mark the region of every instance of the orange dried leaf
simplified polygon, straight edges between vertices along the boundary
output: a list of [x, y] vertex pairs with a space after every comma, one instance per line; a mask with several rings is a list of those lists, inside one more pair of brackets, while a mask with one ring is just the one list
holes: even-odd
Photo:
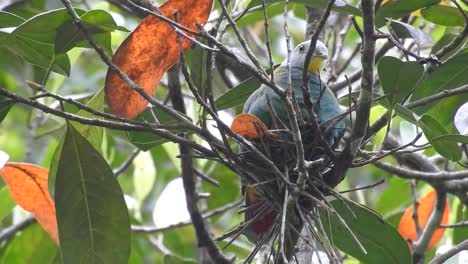
[[247, 113], [243, 113], [236, 116], [233, 121], [231, 125], [231, 130], [237, 134], [243, 137], [253, 139], [266, 136], [269, 137], [276, 137], [276, 135], [270, 132], [264, 123], [260, 119], [253, 115]]
[[48, 170], [34, 165], [23, 163], [17, 163], [9, 162], [0, 170], [0, 174], [6, 183], [15, 202], [23, 208], [33, 214], [37, 221], [50, 235], [59, 245], [55, 208], [54, 202], [51, 197], [48, 191]]
[[[435, 190], [433, 190], [427, 194], [419, 199], [418, 202], [419, 203], [417, 212], [419, 225], [423, 230], [434, 208], [437, 196]], [[399, 225], [398, 230], [403, 237], [407, 240], [416, 241], [417, 239], [417, 233], [415, 223], [413, 217], [414, 206], [410, 206], [405, 212], [402, 217]], [[438, 228], [434, 233], [432, 238], [428, 246], [427, 251], [431, 250], [442, 238], [446, 228]], [[443, 213], [441, 224], [447, 224], [449, 216], [449, 210], [448, 201], [446, 201], [445, 209]], [[411, 245], [409, 245], [411, 250]]]
[[[112, 61], [117, 66], [131, 79], [140, 86], [152, 97], [155, 92], [161, 77], [167, 70], [179, 60], [180, 53], [177, 34], [171, 25], [153, 16], [147, 16], [139, 25], [127, 38], [121, 45], [114, 55]], [[133, 118], [145, 110], [148, 103], [143, 97], [129, 87], [116, 73], [109, 69], [106, 76], [105, 89], [106, 100], [112, 112], [116, 115], [128, 118]], [[198, 32], [196, 23], [206, 24], [212, 5], [212, 0], [169, 0], [159, 8], [160, 12], [169, 19], [174, 20], [174, 11], [177, 11], [177, 19], [180, 24], [189, 29]], [[181, 36], [182, 47], [185, 52], [191, 45], [191, 41]], [[194, 37], [191, 33], [183, 32], [188, 35]]]

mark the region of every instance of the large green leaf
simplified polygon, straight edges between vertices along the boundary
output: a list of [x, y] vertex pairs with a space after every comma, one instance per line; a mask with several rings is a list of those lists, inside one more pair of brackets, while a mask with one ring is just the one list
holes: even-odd
[[[159, 145], [168, 141], [168, 140], [158, 135], [149, 132], [145, 132], [129, 131], [127, 135], [131, 143], [140, 149], [146, 151], [150, 149], [155, 146]], [[178, 123], [172, 116], [162, 111], [154, 111], [150, 109], [152, 108], [148, 108], [134, 119], [136, 120], [151, 123], [155, 122], [153, 115], [157, 118], [160, 124], [170, 125], [174, 125]], [[175, 133], [185, 131], [180, 129], [174, 129], [170, 131]], [[150, 112], [153, 111], [153, 113]]]
[[[83, 23], [87, 28], [89, 32], [93, 35], [94, 40], [107, 52], [111, 55], [111, 36], [109, 33], [117, 29], [122, 30], [126, 30], [125, 28], [119, 27], [109, 13], [103, 10], [92, 10], [85, 13], [80, 17]], [[55, 37], [55, 53], [63, 53], [75, 47], [80, 47], [89, 48], [91, 47], [81, 31], [75, 26], [71, 20], [64, 22], [57, 30], [57, 33]]]
[[17, 35], [14, 33], [6, 33], [0, 31], [0, 46], [21, 57], [26, 61], [43, 69], [49, 71], [50, 69], [60, 74], [68, 76], [70, 72], [70, 62], [68, 56], [64, 54], [56, 56], [54, 53], [54, 49], [53, 45], [39, 42]]
[[[423, 81], [419, 83], [415, 89], [411, 100], [415, 101], [437, 93], [459, 87], [468, 83], [468, 53], [462, 53], [447, 61], [433, 72]], [[441, 99], [435, 102], [427, 104], [411, 109], [418, 114], [428, 113], [437, 119], [443, 126], [448, 128], [449, 132], [456, 133], [456, 130], [453, 124], [453, 119], [456, 112], [460, 106], [468, 101], [468, 93], [464, 93], [459, 95]]]
[[[74, 47], [91, 47], [82, 34], [73, 23], [66, 9], [58, 9], [39, 14], [29, 19], [18, 27], [12, 32], [17, 36], [43, 43], [55, 45], [55, 52], [58, 54], [64, 53]], [[86, 12], [80, 9], [75, 9], [80, 18], [97, 43], [104, 48], [107, 52], [111, 53], [110, 41], [111, 37], [109, 33], [115, 30], [127, 30], [117, 25], [110, 14], [103, 10], [93, 10]]]
[[[13, 32], [16, 36], [20, 36], [24, 38], [30, 39], [38, 42], [50, 44], [54, 44], [56, 33], [57, 35], [57, 30], [61, 25], [67, 21], [72, 21], [66, 9], [62, 7], [62, 9], [53, 10], [39, 14], [30, 18], [24, 23], [17, 27]], [[79, 9], [75, 9], [78, 15], [81, 15], [86, 11]]]
[[14, 14], [24, 18], [29, 18], [39, 13], [44, 11], [46, 7], [46, 1], [48, 0], [36, 0], [34, 1], [14, 1], [16, 2], [11, 1], [12, 4], [3, 7], [3, 10]]
[[[385, 217], [389, 217], [399, 210], [401, 210], [410, 203], [412, 198], [410, 189], [407, 180], [402, 179], [397, 177], [390, 177], [386, 182], [387, 186], [385, 190], [379, 194], [379, 198], [376, 205], [375, 210], [381, 214]], [[399, 199], [395, 199], [396, 196]]]
[[90, 143], [72, 126], [68, 125], [57, 168], [55, 195], [60, 244], [64, 263], [127, 263], [130, 252], [130, 226], [128, 212], [121, 189], [110, 167]]
[[[80, 124], [82, 123], [72, 122], [73, 126], [93, 145], [98, 152], [100, 152], [103, 138], [103, 128], [95, 126]], [[104, 92], [102, 88], [90, 99], [86, 105], [91, 108], [97, 111], [102, 112], [104, 108]], [[99, 118], [94, 115], [88, 112], [83, 110], [79, 110], [76, 114], [83, 117], [90, 118]]]
[[391, 106], [399, 102], [411, 92], [422, 76], [424, 69], [422, 65], [417, 62], [412, 61], [404, 62], [395, 57], [385, 56], [380, 59], [377, 66], [378, 73], [382, 88], [389, 101]]
[[[357, 8], [353, 6], [347, 4], [343, 1], [341, 0], [337, 0], [332, 8], [333, 11], [335, 11], [343, 13], [352, 15], [361, 16], [361, 11]], [[329, 2], [328, 0], [316, 0], [312, 1], [308, 0], [290, 0], [290, 3], [293, 3], [305, 5], [309, 7], [317, 8], [321, 8], [322, 9], [326, 8]], [[261, 5], [263, 0], [254, 0], [252, 1], [251, 1], [247, 8], [248, 9], [253, 8], [251, 7], [259, 6]], [[278, 0], [265, 0], [265, 3], [268, 5], [276, 3], [283, 2], [284, 1]]]
[[445, 134], [447, 135], [440, 136], [435, 138], [430, 141], [431, 143], [439, 141], [448, 141], [465, 144], [468, 144], [468, 135], [450, 134]]
[[421, 10], [421, 15], [427, 20], [435, 24], [446, 26], [464, 26], [465, 20], [463, 16], [460, 11], [456, 8], [448, 6], [442, 5], [435, 5], [428, 8]]
[[410, 38], [414, 40], [416, 44], [420, 47], [432, 46], [432, 45], [434, 41], [431, 36], [427, 33], [409, 24], [394, 20], [390, 20], [389, 26], [392, 31], [394, 32], [397, 37], [402, 38]]
[[412, 12], [422, 8], [428, 7], [439, 3], [441, 0], [407, 0], [403, 1], [397, 0], [390, 0], [384, 4], [378, 9], [375, 20], [376, 26], [380, 27], [384, 26], [386, 22], [386, 18], [394, 19], [398, 19], [404, 16], [408, 15]]
[[8, 12], [2, 11], [0, 11], [0, 28], [15, 27], [19, 25], [25, 21], [24, 19], [14, 14]]
[[[232, 88], [217, 98], [215, 101], [216, 106], [218, 110], [222, 110], [234, 107], [243, 104], [254, 91], [260, 87], [261, 83], [259, 79], [253, 76], [247, 79], [236, 86]], [[272, 71], [269, 69], [265, 71], [269, 74]], [[274, 66], [275, 69], [280, 65], [278, 64]]]
[[[423, 131], [426, 137], [431, 143], [434, 148], [439, 154], [452, 161], [457, 161], [461, 159], [462, 153], [456, 142], [441, 136], [448, 135], [448, 131], [435, 119], [429, 115], [423, 115], [417, 122]], [[437, 138], [439, 140], [433, 140]]]
[[60, 253], [55, 243], [45, 231], [41, 228], [39, 224], [33, 224], [18, 234], [7, 246], [3, 255], [0, 260], [0, 263], [29, 264], [33, 263], [50, 264], [59, 263], [58, 259]]
[[262, 83], [255, 77], [251, 77], [244, 81], [235, 87], [229, 90], [220, 96], [215, 100], [216, 107], [220, 110], [222, 110], [237, 106], [243, 104], [247, 99]]
[[[330, 214], [330, 221], [328, 221], [326, 210], [320, 210], [321, 220], [328, 235], [332, 243], [342, 251], [352, 256], [365, 264], [385, 263], [388, 264], [396, 263], [403, 264], [411, 263], [412, 259], [406, 242], [392, 225], [369, 211], [372, 209], [366, 209], [348, 201], [346, 206], [341, 200], [335, 200], [330, 202], [337, 212], [344, 220], [367, 251], [367, 255], [363, 253], [346, 228], [345, 229], [335, 214]], [[351, 208], [353, 213], [349, 212]]]

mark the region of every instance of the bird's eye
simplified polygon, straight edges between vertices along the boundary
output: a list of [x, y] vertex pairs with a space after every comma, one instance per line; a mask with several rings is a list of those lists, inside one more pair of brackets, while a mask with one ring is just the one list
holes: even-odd
[[305, 48], [302, 44], [299, 48], [299, 51], [302, 52], [306, 49]]

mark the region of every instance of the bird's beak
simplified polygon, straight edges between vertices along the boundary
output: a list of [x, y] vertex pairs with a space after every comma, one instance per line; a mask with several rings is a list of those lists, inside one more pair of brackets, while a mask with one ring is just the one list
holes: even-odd
[[328, 55], [324, 53], [316, 53], [313, 57], [309, 64], [308, 68], [310, 72], [314, 73], [318, 73], [320, 71], [322, 64], [322, 62], [328, 58]]
[[324, 53], [318, 53], [316, 56], [323, 59], [324, 60], [328, 59], [328, 54]]

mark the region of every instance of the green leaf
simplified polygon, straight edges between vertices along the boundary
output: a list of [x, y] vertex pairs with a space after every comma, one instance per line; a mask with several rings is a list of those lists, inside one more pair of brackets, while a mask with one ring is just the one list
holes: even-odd
[[[82, 34], [73, 23], [66, 9], [58, 9], [39, 14], [29, 19], [13, 31], [15, 35], [38, 42], [55, 45], [55, 52], [58, 54], [64, 53], [74, 47], [82, 47], [89, 48], [90, 46]], [[80, 9], [75, 9], [84, 24], [92, 35], [96, 42], [103, 47], [106, 52], [111, 53], [110, 31], [118, 30], [127, 30], [117, 25], [109, 13], [103, 10], [93, 10], [86, 12]]]
[[396, 113], [403, 118], [409, 122], [413, 124], [416, 124], [418, 119], [419, 119], [419, 116], [412, 111], [407, 108], [406, 107], [399, 104], [396, 104], [394, 107], [395, 113]]
[[[361, 11], [357, 8], [353, 6], [347, 4], [343, 1], [339, 0], [336, 0], [332, 10], [338, 12], [357, 16], [361, 16]], [[312, 1], [308, 0], [291, 0], [290, 3], [301, 4], [310, 7], [324, 9], [326, 8], [329, 2], [328, 0], [316, 0]], [[249, 3], [247, 10], [253, 7], [262, 5], [262, 0], [254, 0]], [[284, 2], [280, 0], [267, 0], [264, 2], [268, 5], [276, 3]]]
[[446, 141], [450, 141], [464, 144], [468, 144], [468, 135], [449, 134], [448, 134], [433, 139], [431, 142], [440, 141], [438, 140]]
[[[462, 227], [454, 228], [452, 239], [453, 244], [457, 244], [467, 239], [468, 235], [468, 227], [466, 226]], [[468, 207], [461, 203], [458, 203], [458, 204], [455, 211], [456, 215], [455, 216], [455, 223], [459, 223], [467, 220], [468, 218]]]
[[[96, 41], [104, 50], [110, 54], [112, 53], [111, 46], [111, 37], [110, 32], [117, 30], [122, 30], [122, 28], [117, 25], [111, 15], [107, 12], [103, 10], [92, 10], [85, 13], [80, 17], [83, 23]], [[63, 53], [75, 47], [80, 47], [89, 48], [91, 47], [81, 31], [75, 26], [71, 20], [65, 22], [57, 29], [57, 33], [55, 39], [55, 53]]]
[[243, 104], [247, 99], [261, 84], [259, 80], [255, 77], [251, 77], [226, 92], [220, 96], [215, 100], [215, 104], [218, 110], [222, 110], [234, 107]]
[[434, 41], [430, 35], [423, 31], [406, 23], [394, 20], [390, 20], [389, 28], [400, 38], [410, 38], [414, 40], [419, 47], [431, 46], [435, 42]]
[[[57, 34], [55, 42], [55, 52], [58, 54], [64, 53], [70, 50], [75, 47], [89, 48], [91, 47], [85, 38], [83, 34], [71, 21], [67, 21], [61, 26], [57, 30]], [[104, 32], [98, 28], [88, 28], [93, 35], [93, 38], [99, 46], [101, 46], [108, 54], [111, 47], [110, 48], [111, 43], [110, 40], [111, 36], [109, 32]]]
[[8, 187], [5, 186], [0, 189], [0, 221], [2, 221], [6, 216], [10, 214], [13, 209], [16, 205], [15, 201], [12, 198], [9, 191]]
[[89, 11], [85, 13], [80, 17], [83, 23], [88, 26], [93, 26], [107, 32], [111, 32], [118, 29], [121, 30], [127, 30], [123, 27], [119, 27], [114, 20], [111, 14], [104, 10], [96, 9]]
[[[255, 10], [257, 11], [248, 12], [244, 14], [241, 18], [237, 20], [237, 23], [238, 27], [243, 27], [255, 24], [256, 22], [263, 21], [264, 19], [263, 11], [259, 10]], [[266, 8], [267, 16], [270, 18], [272, 18], [283, 13], [284, 11], [284, 6], [281, 4], [272, 4]], [[271, 32], [272, 35], [275, 32]]]
[[128, 212], [121, 189], [110, 167], [90, 143], [72, 126], [68, 125], [57, 168], [55, 195], [58, 225], [63, 263], [108, 263], [123, 264], [128, 262], [130, 251], [130, 226]]
[[53, 45], [37, 42], [30, 39], [24, 38], [13, 33], [10, 34], [0, 31], [0, 46], [19, 56], [28, 62], [48, 71], [51, 69], [60, 74], [68, 76], [70, 72], [70, 62], [68, 56], [65, 54], [58, 56], [54, 56], [54, 49]]
[[15, 103], [15, 102], [10, 99], [0, 95], [0, 123], [2, 122], [7, 115], [8, 113]]
[[[94, 147], [100, 153], [103, 139], [103, 129], [104, 128], [90, 125], [86, 125], [76, 122], [72, 122], [72, 124], [81, 135], [87, 139]], [[97, 111], [102, 112], [104, 107], [104, 90], [103, 88], [95, 94], [88, 102], [86, 105], [91, 108]], [[76, 114], [82, 117], [89, 118], [99, 118], [94, 115], [88, 112], [83, 110], [79, 110]]]
[[407, 0], [403, 1], [397, 0], [390, 0], [384, 4], [378, 9], [375, 20], [376, 26], [379, 28], [385, 25], [386, 21], [386, 18], [394, 19], [398, 19], [404, 16], [408, 15], [414, 11], [437, 4], [441, 1], [439, 0]]
[[[168, 140], [158, 135], [147, 132], [143, 132], [131, 131], [127, 132], [127, 136], [130, 142], [134, 145], [141, 150], [146, 151], [154, 147], [163, 143], [168, 142]], [[170, 125], [174, 125], [178, 124], [178, 121], [168, 114], [162, 111], [156, 112], [148, 108], [134, 119], [140, 121], [151, 123], [155, 122], [153, 115], [155, 115], [158, 120], [161, 124]], [[174, 133], [182, 132], [186, 130], [180, 129], [171, 129], [170, 131]], [[150, 112], [153, 111], [153, 113]]]
[[[377, 211], [385, 217], [389, 217], [403, 208], [407, 206], [410, 202], [412, 197], [410, 189], [407, 180], [395, 177], [389, 177], [386, 188], [380, 195], [377, 203], [375, 209]], [[399, 199], [395, 199], [396, 196]]]
[[191, 49], [188, 54], [187, 59], [187, 65], [190, 70], [191, 77], [195, 85], [198, 89], [199, 94], [204, 98], [205, 96], [205, 87], [207, 76], [206, 68], [208, 55], [208, 51], [200, 46], [196, 45], [195, 48]]
[[465, 20], [462, 14], [457, 8], [449, 6], [443, 5], [435, 5], [428, 8], [421, 10], [421, 14], [423, 18], [435, 24], [446, 26], [464, 26]]
[[29, 18], [45, 10], [46, 0], [36, 0], [34, 1], [17, 1], [11, 4], [4, 7], [3, 6], [3, 10], [17, 15], [24, 18]]
[[0, 11], [0, 28], [15, 27], [19, 25], [25, 21], [24, 19], [14, 14], [8, 12], [2, 11]]
[[[29, 19], [24, 23], [18, 27], [12, 32], [17, 36], [21, 36], [22, 38], [26, 38], [38, 42], [50, 44], [54, 44], [55, 38], [57, 33], [57, 29], [64, 23], [67, 21], [72, 21], [66, 9], [62, 7], [62, 9], [53, 10], [39, 14]], [[86, 11], [79, 9], [75, 9], [79, 16]]]
[[33, 224], [18, 234], [7, 246], [3, 255], [0, 260], [0, 263], [28, 264], [32, 263], [51, 264], [56, 263], [60, 253], [55, 243], [45, 231], [37, 224]]
[[[445, 62], [433, 72], [424, 80], [418, 84], [410, 101], [415, 101], [443, 91], [460, 87], [468, 83], [468, 53], [462, 53]], [[434, 117], [445, 127], [452, 133], [457, 133], [453, 123], [454, 116], [459, 107], [468, 101], [468, 93], [459, 94], [459, 95], [441, 99], [435, 102], [411, 109], [416, 113], [421, 115], [424, 113], [430, 114]]]
[[[434, 45], [431, 50], [430, 54], [434, 54], [451, 42], [457, 37], [457, 35], [450, 33], [446, 33], [448, 34], [443, 35]], [[458, 51], [461, 46], [464, 46], [464, 42], [460, 43], [458, 47], [453, 50], [441, 58], [438, 59], [442, 60], [451, 57], [454, 53]]]
[[[418, 121], [417, 123], [423, 131], [426, 137], [431, 143], [434, 148], [439, 154], [452, 161], [457, 161], [461, 159], [462, 153], [456, 142], [442, 137], [448, 134], [448, 131], [435, 119], [429, 115], [423, 115]], [[439, 140], [433, 140], [437, 138]]]
[[[243, 104], [253, 92], [261, 86], [261, 81], [254, 76], [247, 79], [236, 86], [232, 88], [220, 96], [215, 100], [215, 104], [218, 110], [222, 110], [234, 107]], [[272, 71], [269, 69], [265, 71], [269, 74]], [[280, 65], [278, 64], [274, 66], [275, 69]]]
[[320, 211], [321, 220], [328, 235], [332, 243], [342, 251], [352, 256], [365, 264], [384, 263], [389, 264], [394, 263], [405, 264], [413, 262], [406, 242], [392, 225], [370, 212], [371, 210], [350, 202], [347, 203], [356, 217], [354, 217], [342, 200], [335, 200], [330, 203], [337, 212], [344, 220], [357, 237], [368, 253], [364, 254], [353, 239], [348, 230], [344, 228], [339, 219], [334, 214], [330, 215], [330, 222], [327, 218], [326, 212], [323, 208]]
[[417, 62], [412, 61], [404, 62], [395, 57], [385, 56], [380, 59], [377, 66], [377, 69], [382, 88], [389, 101], [391, 106], [399, 102], [410, 93], [421, 78], [424, 70], [423, 66]]

